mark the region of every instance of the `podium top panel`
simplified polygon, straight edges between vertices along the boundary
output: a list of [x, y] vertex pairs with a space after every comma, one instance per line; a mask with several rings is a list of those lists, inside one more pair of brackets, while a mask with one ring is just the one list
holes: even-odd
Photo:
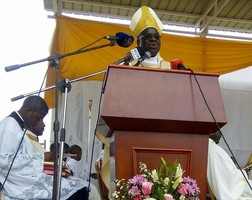
[[227, 123], [218, 78], [219, 74], [201, 73], [193, 73], [189, 71], [181, 70], [167, 70], [138, 67], [131, 67], [125, 66], [111, 65], [108, 67], [104, 87], [103, 104], [101, 112], [101, 116], [110, 128], [120, 130], [124, 130], [168, 132], [173, 132], [212, 133], [218, 130], [217, 123], [220, 128]]

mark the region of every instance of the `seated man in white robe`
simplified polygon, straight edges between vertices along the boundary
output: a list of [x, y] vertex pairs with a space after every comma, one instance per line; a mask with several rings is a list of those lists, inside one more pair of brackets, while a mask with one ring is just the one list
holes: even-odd
[[[41, 97], [35, 96], [30, 96], [25, 99], [21, 108], [16, 112], [12, 112], [10, 116], [7, 117], [0, 122], [0, 190], [3, 200], [8, 199], [28, 199], [32, 200], [41, 199], [52, 199], [53, 191], [53, 176], [44, 174], [43, 172], [44, 154], [42, 153], [34, 153], [32, 145], [29, 138], [27, 137], [25, 127], [29, 128], [35, 126], [39, 121], [43, 119], [48, 112], [48, 108], [46, 102]], [[66, 199], [70, 200], [77, 199], [88, 199], [88, 192], [87, 187], [88, 183], [85, 181], [75, 177], [69, 177], [67, 178], [62, 178], [60, 190], [60, 199]]]
[[249, 200], [252, 199], [252, 191], [251, 189], [252, 185], [252, 181], [247, 179], [247, 175], [245, 171], [241, 172], [236, 166], [232, 159], [230, 157], [218, 144], [221, 138], [221, 134], [219, 131], [213, 134], [210, 134], [209, 142], [207, 176], [208, 183], [213, 193], [217, 200], [238, 200], [245, 199]]

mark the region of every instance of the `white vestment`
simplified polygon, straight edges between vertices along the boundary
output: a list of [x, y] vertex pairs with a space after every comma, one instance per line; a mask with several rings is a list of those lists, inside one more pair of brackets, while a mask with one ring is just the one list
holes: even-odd
[[[146, 59], [142, 62], [141, 62], [140, 66], [153, 68], [158, 69], [171, 69], [170, 64], [169, 62], [162, 60], [164, 59], [160, 56], [159, 52], [155, 57], [152, 57], [148, 59]], [[135, 60], [129, 63], [130, 66], [135, 66], [135, 65], [138, 61], [139, 60]]]
[[[44, 154], [42, 153], [34, 153], [32, 145], [29, 138], [25, 135], [22, 143], [14, 162], [6, 182], [2, 191], [3, 199], [30, 199], [34, 200], [39, 199], [52, 199], [53, 183], [53, 176], [44, 174], [43, 172]], [[8, 170], [19, 145], [24, 132], [20, 126], [15, 119], [11, 117], [7, 117], [0, 122], [0, 183], [3, 184]], [[85, 187], [89, 184], [85, 181], [75, 177], [69, 177], [67, 178], [62, 178], [60, 195], [61, 199], [67, 199], [77, 191], [84, 187]]]
[[[208, 155], [208, 159], [207, 174], [208, 183], [217, 200], [238, 200], [245, 199], [252, 200], [252, 192], [240, 170], [237, 168], [233, 161], [227, 153], [211, 139], [209, 139]], [[248, 180], [251, 186], [252, 186], [252, 181]], [[243, 171], [246, 177], [247, 178], [246, 172]]]

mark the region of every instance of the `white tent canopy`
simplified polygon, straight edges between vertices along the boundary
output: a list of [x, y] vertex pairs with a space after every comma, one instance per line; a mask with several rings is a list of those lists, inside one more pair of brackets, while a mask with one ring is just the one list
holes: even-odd
[[[220, 84], [223, 97], [223, 100], [228, 122], [222, 129], [223, 134], [234, 155], [241, 167], [244, 167], [246, 164], [252, 151], [252, 122], [251, 124], [252, 116], [252, 68], [250, 67], [245, 69], [234, 72], [224, 75], [222, 75], [219, 79]], [[229, 153], [226, 145], [222, 139], [220, 145]]]

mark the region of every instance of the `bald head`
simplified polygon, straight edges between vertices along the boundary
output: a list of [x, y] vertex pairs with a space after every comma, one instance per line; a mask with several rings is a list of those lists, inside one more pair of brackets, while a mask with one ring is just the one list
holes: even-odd
[[48, 107], [44, 99], [38, 96], [29, 96], [24, 100], [23, 104], [19, 110], [18, 113], [20, 114], [24, 121], [26, 128], [36, 126], [38, 122], [44, 118], [48, 112]]
[[221, 131], [218, 130], [217, 132], [209, 134], [209, 137], [217, 144], [218, 144], [222, 136]]

